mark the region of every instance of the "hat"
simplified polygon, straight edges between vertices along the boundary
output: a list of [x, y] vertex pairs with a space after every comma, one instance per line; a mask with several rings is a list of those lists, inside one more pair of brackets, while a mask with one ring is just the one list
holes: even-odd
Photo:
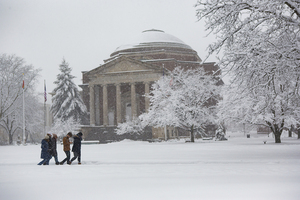
[[84, 135], [80, 132], [76, 135], [80, 136]]
[[49, 137], [50, 139], [52, 136], [52, 134], [51, 133], [47, 133], [47, 134]]
[[47, 134], [44, 139], [48, 140], [49, 138], [49, 136]]

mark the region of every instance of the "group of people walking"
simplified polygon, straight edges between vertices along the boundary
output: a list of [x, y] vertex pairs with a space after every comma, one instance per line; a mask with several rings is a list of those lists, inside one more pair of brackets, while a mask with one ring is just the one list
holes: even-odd
[[[48, 133], [42, 141], [41, 144], [41, 157], [43, 160], [37, 165], [49, 165], [49, 161], [54, 157], [55, 163], [57, 165], [62, 165], [66, 162], [70, 165], [74, 160], [78, 159], [78, 164], [81, 164], [81, 144], [82, 136], [83, 134], [81, 132], [77, 133], [74, 137], [71, 132], [69, 132], [63, 139], [63, 150], [66, 154], [66, 158], [60, 162], [58, 161], [57, 146], [57, 135], [55, 134], [50, 134]], [[70, 145], [72, 142], [71, 143], [69, 139], [73, 136], [73, 144], [72, 151], [74, 153], [74, 157], [70, 160], [70, 149], [71, 151]]]

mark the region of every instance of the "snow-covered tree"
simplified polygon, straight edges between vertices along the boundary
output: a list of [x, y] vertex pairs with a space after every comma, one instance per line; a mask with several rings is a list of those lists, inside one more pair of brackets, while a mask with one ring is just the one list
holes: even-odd
[[44, 132], [44, 109], [43, 104], [39, 102], [40, 96], [31, 94], [33, 95], [25, 95], [25, 105], [26, 105], [25, 109], [25, 113], [26, 127], [25, 125], [26, 140], [26, 142], [29, 138], [31, 142], [35, 143], [39, 143], [40, 141], [44, 136], [44, 134], [40, 134]]
[[[37, 81], [37, 78], [39, 74], [40, 69], [36, 69], [31, 65], [26, 65], [23, 59], [14, 55], [1, 54], [0, 57], [0, 120], [0, 126], [8, 136], [9, 144], [12, 144], [13, 140], [13, 136], [22, 129], [23, 123], [23, 99], [22, 101], [23, 89], [25, 96], [25, 115], [26, 132], [37, 130], [39, 125], [34, 126], [33, 123], [39, 120], [39, 110], [35, 108], [34, 112], [29, 112], [30, 109], [38, 107], [38, 101], [33, 101], [35, 98], [35, 94], [34, 87]], [[24, 90], [22, 86], [24, 80]]]
[[57, 85], [53, 91], [54, 95], [52, 99], [53, 103], [52, 102], [51, 110], [54, 116], [54, 123], [60, 124], [60, 121], [67, 121], [70, 119], [80, 124], [84, 123], [87, 117], [87, 110], [85, 104], [84, 104], [77, 87], [72, 80], [76, 77], [70, 74], [72, 70], [67, 63], [64, 58], [61, 64], [60, 63], [59, 69], [61, 73], [57, 75], [57, 79], [54, 83]]
[[53, 126], [52, 127], [50, 132], [54, 133], [60, 136], [64, 136], [65, 135], [69, 132], [73, 132], [78, 131], [79, 127], [79, 125], [77, 121], [72, 118], [68, 118], [70, 119], [64, 120], [66, 121], [56, 120]]
[[194, 69], [185, 69], [178, 67], [167, 75], [163, 77], [152, 86], [152, 91], [149, 97], [150, 99], [150, 105], [149, 112], [139, 116], [144, 126], [147, 125], [158, 127], [170, 126], [179, 127], [191, 132], [191, 141], [194, 142], [194, 130], [204, 128], [206, 124], [212, 123], [216, 122], [215, 107], [217, 100], [218, 102], [220, 86], [217, 84], [220, 80], [212, 75], [209, 75], [204, 72], [202, 68]]
[[118, 124], [118, 126], [116, 130], [117, 135], [130, 134], [137, 134], [139, 135], [143, 133], [144, 129], [144, 127], [140, 119], [141, 118], [135, 118], [131, 120], [129, 120], [126, 122]]
[[[43, 132], [43, 109], [42, 104], [38, 101], [38, 97], [32, 93], [27, 91], [25, 94], [25, 132], [25, 140], [27, 143], [28, 139], [32, 142], [40, 142], [41, 137], [42, 137], [41, 133]], [[15, 103], [12, 113], [6, 116], [1, 122], [0, 126], [5, 130], [8, 135], [9, 140], [9, 144], [12, 144], [15, 135], [19, 135], [21, 140], [23, 133], [23, 113], [22, 104], [23, 106], [22, 98], [19, 98]]]
[[209, 46], [209, 54], [222, 51], [223, 55], [219, 64], [225, 71], [230, 71], [233, 76], [233, 82], [226, 93], [228, 94], [228, 99], [222, 105], [220, 115], [226, 118], [234, 118], [240, 122], [248, 122], [254, 124], [263, 123], [271, 128], [275, 136], [275, 143], [281, 143], [280, 137], [284, 127], [300, 123], [298, 112], [300, 97], [299, 91], [300, 77], [300, 39], [299, 35], [300, 25], [300, 2], [293, 0], [288, 1], [276, 0], [272, 1], [266, 0], [198, 0], [197, 6], [197, 15], [199, 20], [205, 19], [207, 28], [210, 32], [215, 33], [218, 40]]
[[284, 127], [290, 127], [291, 125], [299, 123], [298, 121], [300, 112], [299, 101], [293, 94], [293, 87], [285, 85], [270, 83], [272, 84], [258, 87], [254, 90], [247, 90], [246, 87], [239, 84], [234, 84], [230, 85], [228, 90], [226, 90], [227, 94], [223, 102], [220, 103], [219, 110], [220, 119], [221, 118], [227, 121], [232, 120], [245, 123], [266, 125], [266, 126], [270, 127], [275, 136], [275, 142], [280, 143], [280, 137]]

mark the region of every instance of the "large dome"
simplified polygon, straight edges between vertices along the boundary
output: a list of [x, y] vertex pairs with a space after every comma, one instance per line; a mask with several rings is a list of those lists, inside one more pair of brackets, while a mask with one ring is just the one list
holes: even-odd
[[161, 30], [152, 29], [150, 30], [146, 30], [141, 33], [132, 44], [123, 45], [117, 48], [111, 55], [112, 56], [113, 56], [121, 52], [129, 52], [133, 51], [135, 52], [140, 50], [143, 51], [156, 50], [160, 49], [173, 48], [189, 50], [192, 50], [192, 48], [183, 42], [183, 41], [172, 35], [168, 34]]

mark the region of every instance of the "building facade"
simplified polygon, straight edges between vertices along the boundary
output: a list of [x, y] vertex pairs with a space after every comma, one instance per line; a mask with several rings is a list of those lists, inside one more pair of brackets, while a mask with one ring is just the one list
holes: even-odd
[[[160, 78], [168, 70], [172, 70], [178, 66], [189, 68], [203, 67], [207, 71], [215, 72], [220, 68], [212, 63], [206, 63], [201, 66], [201, 60], [196, 51], [179, 39], [160, 30], [153, 29], [142, 32], [136, 43], [119, 47], [112, 53], [108, 59], [104, 60], [104, 64], [90, 71], [82, 72], [82, 78], [83, 82], [80, 86], [82, 89], [83, 99], [88, 109], [89, 113], [90, 123], [82, 127], [82, 132], [84, 133], [86, 140], [117, 140], [123, 137], [131, 137], [129, 136], [116, 136], [115, 129], [119, 123], [122, 123], [132, 119], [147, 111], [149, 107], [149, 100], [144, 94], [149, 94], [152, 84]], [[178, 136], [178, 131], [169, 126], [167, 130], [148, 128], [142, 139], [158, 138], [167, 132], [169, 138], [173, 138]]]

